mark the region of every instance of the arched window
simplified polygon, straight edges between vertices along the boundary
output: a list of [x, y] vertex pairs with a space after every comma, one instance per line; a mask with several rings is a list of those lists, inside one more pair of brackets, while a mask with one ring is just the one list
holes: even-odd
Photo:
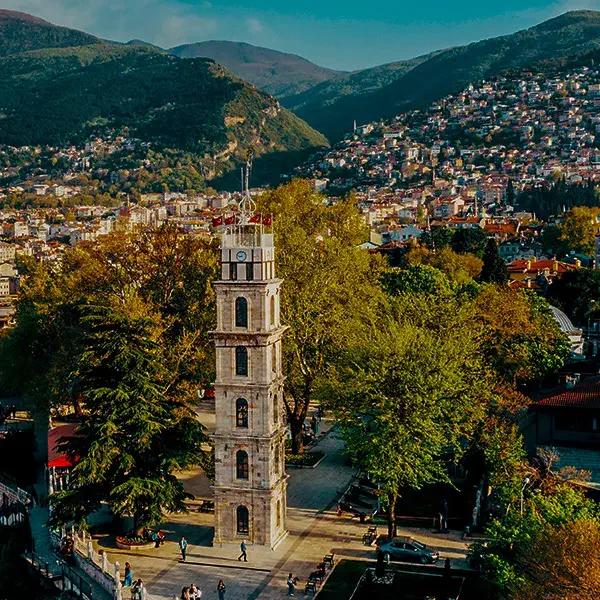
[[275, 318], [276, 312], [276, 305], [275, 296], [271, 296], [270, 303], [270, 323], [272, 327], [276, 326]]
[[274, 461], [275, 465], [275, 473], [279, 475], [281, 468], [281, 448], [279, 444], [278, 443], [275, 447], [275, 457]]
[[242, 398], [238, 398], [236, 401], [236, 426], [239, 428], [248, 428], [248, 403], [246, 399]]
[[275, 343], [272, 347], [271, 353], [272, 363], [272, 371], [275, 372], [277, 371], [277, 346]]
[[238, 346], [235, 350], [235, 372], [237, 376], [248, 376], [248, 351], [246, 347], [242, 346]]
[[276, 425], [277, 424], [279, 420], [279, 407], [278, 398], [277, 394], [273, 394], [273, 421]]
[[246, 298], [242, 297], [237, 297], [235, 303], [235, 326], [239, 327], [248, 328], [248, 303]]
[[238, 450], [236, 454], [236, 479], [249, 479], [249, 468], [248, 455], [246, 451], [242, 450]]
[[247, 506], [239, 505], [236, 510], [237, 530], [237, 534], [249, 534], [249, 512]]
[[280, 527], [281, 523], [281, 502], [282, 501], [278, 500], [276, 506], [276, 527]]

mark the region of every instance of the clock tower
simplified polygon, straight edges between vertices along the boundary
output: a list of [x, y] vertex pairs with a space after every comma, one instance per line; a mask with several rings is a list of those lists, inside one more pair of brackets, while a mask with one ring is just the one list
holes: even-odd
[[215, 545], [246, 542], [273, 548], [286, 534], [286, 480], [284, 455], [285, 426], [283, 416], [282, 338], [286, 328], [280, 324], [280, 288], [282, 281], [276, 277], [275, 268], [273, 234], [265, 232], [261, 217], [252, 215], [252, 201], [247, 193], [233, 224], [225, 229], [221, 238], [221, 278], [214, 283], [217, 300], [217, 328], [212, 334], [215, 346], [216, 364], [215, 397], [216, 415], [215, 442]]

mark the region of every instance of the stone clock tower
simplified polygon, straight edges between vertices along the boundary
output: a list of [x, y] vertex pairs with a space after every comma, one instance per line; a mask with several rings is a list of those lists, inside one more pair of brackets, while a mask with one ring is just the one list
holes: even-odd
[[273, 548], [286, 534], [286, 480], [284, 456], [285, 427], [283, 405], [283, 381], [281, 361], [281, 341], [286, 328], [280, 324], [280, 292], [281, 280], [276, 278], [275, 269], [273, 235], [265, 232], [258, 216], [251, 216], [252, 203], [248, 195], [241, 203], [237, 223], [224, 230], [221, 246], [221, 279], [214, 284], [217, 298], [217, 328], [212, 334], [216, 351], [216, 371], [215, 392], [216, 404], [215, 457], [215, 545], [238, 543], [243, 539], [255, 544]]

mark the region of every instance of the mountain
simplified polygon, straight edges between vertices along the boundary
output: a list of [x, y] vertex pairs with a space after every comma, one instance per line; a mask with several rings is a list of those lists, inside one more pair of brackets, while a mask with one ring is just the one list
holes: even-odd
[[435, 52], [404, 61], [398, 61], [341, 75], [316, 85], [300, 93], [286, 97], [282, 100], [283, 104], [298, 112], [307, 107], [308, 110], [314, 110], [314, 105], [326, 107], [334, 104], [342, 98], [366, 94], [377, 90], [391, 83], [415, 67], [439, 53]]
[[171, 53], [181, 58], [210, 58], [223, 65], [243, 79], [255, 85], [260, 89], [280, 98], [299, 93], [315, 85], [344, 73], [321, 67], [299, 56], [239, 42], [221, 41], [207, 41], [178, 46], [170, 49]]
[[[414, 61], [408, 61], [392, 72], [388, 72], [381, 78], [370, 68], [324, 85], [316, 86], [302, 94], [287, 98], [283, 104], [334, 141], [350, 130], [353, 120], [362, 123], [390, 117], [403, 111], [421, 107], [448, 94], [457, 92], [472, 82], [497, 75], [508, 69], [520, 69], [541, 61], [559, 60], [589, 52], [600, 45], [600, 11], [572, 11], [520, 32], [441, 51]], [[344, 81], [350, 80], [349, 88], [344, 88]]]
[[28, 14], [4, 9], [0, 9], [0, 57], [22, 52], [44, 48], [58, 48], [72, 46], [80, 46], [99, 43], [99, 39], [92, 35], [75, 30], [57, 26], [41, 19]]
[[[119, 44], [101, 42], [92, 36], [58, 28], [32, 18], [22, 18], [20, 30], [11, 15], [10, 40], [11, 51], [0, 58], [0, 144], [21, 145], [62, 145], [84, 142], [91, 134], [122, 133], [152, 143], [158, 148], [191, 152], [203, 158], [205, 175], [209, 179], [233, 170], [237, 179], [237, 166], [251, 151], [257, 159], [256, 175], [272, 179], [279, 174], [268, 165], [287, 170], [315, 149], [327, 145], [327, 140], [292, 113], [281, 108], [277, 100], [238, 78], [211, 60], [201, 58], [184, 60], [142, 44]], [[35, 39], [35, 43], [55, 42], [54, 47], [17, 52], [19, 46], [27, 48], [30, 27], [41, 27], [45, 42]], [[69, 40], [88, 42], [91, 38], [95, 43], [69, 47]]]
[[126, 42], [126, 45], [134, 46], [138, 46], [157, 51], [158, 52], [168, 52], [160, 47], [140, 39], [133, 39]]

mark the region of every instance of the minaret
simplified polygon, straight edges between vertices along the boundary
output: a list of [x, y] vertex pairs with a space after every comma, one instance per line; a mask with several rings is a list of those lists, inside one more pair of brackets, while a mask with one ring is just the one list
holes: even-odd
[[282, 282], [275, 274], [273, 233], [265, 233], [262, 217], [252, 214], [254, 207], [246, 186], [235, 224], [223, 231], [221, 243], [221, 279], [214, 284], [217, 300], [217, 329], [211, 333], [215, 344], [216, 364], [215, 395], [216, 399], [215, 460], [215, 531], [213, 543], [217, 545], [240, 543], [242, 539], [254, 544], [273, 548], [286, 534], [285, 426], [283, 415], [282, 337], [286, 329], [280, 322], [280, 287]]

